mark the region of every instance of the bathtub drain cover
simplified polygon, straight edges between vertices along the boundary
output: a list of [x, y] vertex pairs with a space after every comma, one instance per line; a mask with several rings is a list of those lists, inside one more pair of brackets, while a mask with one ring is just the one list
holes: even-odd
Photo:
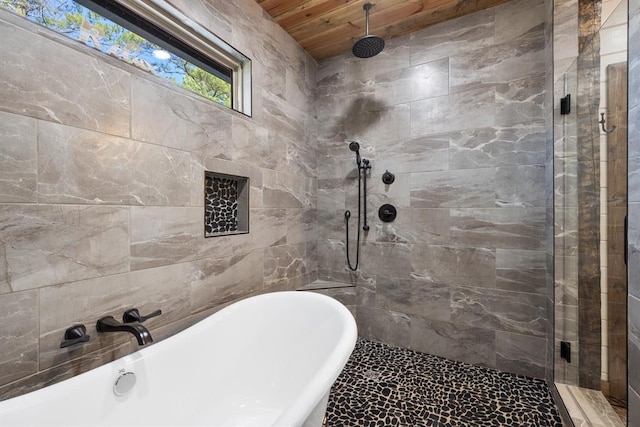
[[123, 396], [130, 392], [133, 388], [136, 382], [136, 375], [132, 372], [125, 372], [120, 375], [116, 381], [114, 385], [114, 393], [119, 396]]

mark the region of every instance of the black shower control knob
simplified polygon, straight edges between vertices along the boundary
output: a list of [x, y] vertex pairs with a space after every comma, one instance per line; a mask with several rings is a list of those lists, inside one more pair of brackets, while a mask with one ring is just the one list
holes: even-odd
[[397, 215], [397, 211], [395, 207], [393, 205], [387, 204], [383, 204], [379, 209], [378, 214], [381, 221], [386, 222], [390, 222], [394, 221]]
[[388, 185], [393, 183], [395, 180], [395, 175], [387, 170], [386, 170], [384, 174], [382, 175], [382, 179], [383, 183]]

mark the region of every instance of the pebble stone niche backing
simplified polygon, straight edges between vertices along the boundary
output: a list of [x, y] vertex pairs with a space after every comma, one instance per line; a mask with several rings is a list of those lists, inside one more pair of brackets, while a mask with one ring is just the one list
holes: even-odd
[[205, 237], [210, 237], [231, 234], [248, 233], [247, 220], [243, 220], [243, 216], [248, 215], [248, 203], [244, 198], [245, 190], [248, 178], [243, 177], [219, 174], [211, 172], [205, 172]]
[[545, 381], [448, 360], [439, 357], [370, 341], [359, 338], [350, 359], [331, 390], [326, 417], [326, 426], [378, 426], [385, 427], [398, 426], [477, 427], [506, 426], [529, 427], [562, 427], [562, 423]]

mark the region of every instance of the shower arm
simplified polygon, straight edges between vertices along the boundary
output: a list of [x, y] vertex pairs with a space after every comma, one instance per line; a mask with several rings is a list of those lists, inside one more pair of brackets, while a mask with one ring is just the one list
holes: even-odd
[[372, 4], [368, 3], [364, 6], [366, 13], [366, 36], [369, 36], [369, 11], [371, 7], [371, 5]]

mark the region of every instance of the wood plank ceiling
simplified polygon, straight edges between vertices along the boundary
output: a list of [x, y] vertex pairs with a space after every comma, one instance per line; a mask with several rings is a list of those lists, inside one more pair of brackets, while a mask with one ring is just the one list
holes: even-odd
[[[365, 34], [365, 13], [362, 7], [368, 0], [255, 0], [268, 13], [308, 52], [318, 61], [330, 57], [349, 52], [354, 42]], [[434, 24], [504, 3], [509, 0], [369, 0], [373, 5], [370, 14], [370, 33], [382, 37], [386, 40], [418, 30]]]

